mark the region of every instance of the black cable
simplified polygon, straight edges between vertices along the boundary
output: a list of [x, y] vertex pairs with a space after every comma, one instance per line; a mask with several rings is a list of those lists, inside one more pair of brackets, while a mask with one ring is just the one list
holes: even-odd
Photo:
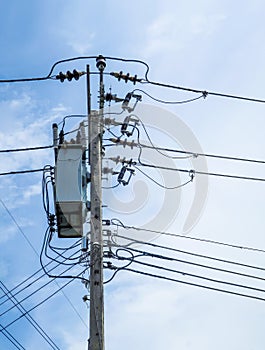
[[0, 201], [2, 205], [12, 220], [19, 231], [23, 236], [24, 238], [30, 246], [34, 251], [37, 255], [38, 254], [35, 248], [22, 229], [15, 218], [11, 212], [7, 207], [3, 200], [0, 197]]
[[265, 182], [265, 178], [251, 177], [238, 175], [226, 174], [220, 173], [208, 172], [193, 170], [166, 167], [152, 164], [147, 164], [140, 161], [138, 165], [141, 166], [158, 169], [172, 171], [187, 173], [191, 173], [191, 171], [194, 175], [198, 174], [199, 175], [203, 175], [219, 177], [234, 179], [246, 180], [250, 181], [254, 181]]
[[48, 145], [46, 146], [40, 146], [32, 147], [22, 148], [10, 149], [0, 150], [0, 153], [5, 153], [18, 152], [31, 151], [38, 150], [42, 150], [51, 148], [55, 147], [52, 145]]
[[[111, 221], [113, 225], [119, 226], [129, 230], [130, 229], [138, 231], [141, 231], [153, 233], [165, 235], [177, 238], [182, 238], [207, 243], [224, 246], [232, 248], [236, 248], [236, 249], [253, 251], [261, 253], [265, 253], [265, 249], [253, 248], [254, 247], [241, 246], [233, 244], [217, 241], [189, 236], [182, 235], [169, 232], [155, 230], [142, 228], [134, 226], [132, 226], [124, 225], [120, 220], [116, 219], [112, 219]], [[115, 221], [121, 222], [119, 224], [115, 223]]]
[[[47, 276], [54, 279], [55, 278], [61, 278], [65, 279], [74, 278], [79, 279], [82, 281], [89, 282], [88, 280], [83, 277], [74, 276], [70, 275], [63, 275], [64, 273], [65, 272], [74, 267], [80, 263], [80, 259], [75, 263], [68, 264], [64, 263], [62, 264], [65, 265], [70, 266], [70, 268], [69, 268], [62, 273], [58, 275], [53, 275], [51, 274], [46, 270], [42, 260], [43, 253], [44, 251], [46, 255], [47, 245], [47, 244], [49, 237], [49, 228], [50, 230], [49, 226], [45, 233], [43, 242], [40, 255], [39, 257], [40, 263], [43, 269], [43, 270]], [[53, 261], [58, 263], [59, 262], [55, 259], [47, 255], [47, 257]], [[73, 253], [73, 255], [77, 253]]]
[[195, 283], [189, 282], [184, 281], [171, 278], [155, 274], [153, 274], [133, 269], [129, 268], [125, 268], [124, 271], [128, 271], [147, 276], [165, 280], [177, 283], [179, 283], [187, 285], [194, 286], [209, 290], [216, 291], [224, 293], [243, 297], [261, 301], [265, 301], [265, 299], [257, 296], [239, 293], [224, 289], [217, 288]]
[[[42, 289], [48, 285], [53, 282], [53, 279], [50, 280], [40, 287], [38, 288], [34, 291], [25, 297], [21, 300], [20, 299], [20, 303], [21, 303], [28, 299]], [[18, 305], [16, 303], [15, 305], [9, 308], [0, 314], [0, 317], [4, 315], [13, 309]], [[58, 277], [60, 277], [66, 272], [73, 268], [73, 266], [71, 266], [68, 268], [60, 274], [59, 273]], [[53, 278], [55, 279], [58, 276], [54, 277]], [[71, 277], [74, 278], [74, 276]], [[59, 289], [58, 290], [59, 292]]]
[[242, 96], [227, 94], [217, 92], [213, 92], [204, 90], [200, 90], [196, 89], [183, 87], [174, 85], [161, 83], [160, 82], [150, 81], [146, 76], [146, 81], [144, 82], [142, 80], [142, 83], [148, 83], [149, 84], [158, 86], [168, 88], [179, 90], [196, 93], [202, 94], [205, 98], [209, 95], [220, 97], [235, 99], [252, 102], [263, 103], [265, 103], [265, 99], [259, 99], [246, 97]]
[[[176, 262], [194, 266], [200, 267], [211, 270], [239, 276], [258, 280], [265, 281], [265, 278], [264, 278], [257, 276], [243, 273], [239, 272], [216, 267], [208, 265], [201, 264], [190, 261], [170, 257], [159, 254], [156, 254], [144, 251], [130, 247], [129, 249], [134, 252], [137, 252], [141, 254], [140, 256], [150, 257], [153, 258]], [[236, 265], [242, 266], [255, 269], [259, 269], [259, 267], [251, 266], [249, 266], [235, 262], [231, 262], [225, 261], [226, 263], [230, 263]], [[187, 273], [183, 272], [183, 275], [190, 275]], [[261, 268], [261, 270], [265, 270], [263, 269]], [[263, 293], [263, 290], [259, 290], [262, 291]]]
[[[190, 92], [197, 93], [201, 94], [200, 98], [203, 97], [205, 98], [209, 95], [228, 98], [236, 99], [253, 102], [265, 103], [265, 100], [240, 96], [233, 95], [196, 89], [167, 84], [162, 83], [149, 80], [148, 76], [149, 70], [149, 65], [145, 62], [141, 60], [120, 58], [118, 57], [104, 56], [105, 60], [106, 59], [117, 61], [135, 63], [144, 65], [146, 67], [145, 78], [144, 82], [142, 78], [137, 80], [142, 83], [147, 83], [153, 85]], [[0, 83], [29, 82], [34, 81], [41, 81], [56, 78], [52, 74], [56, 66], [60, 64], [79, 60], [94, 59], [98, 58], [100, 56], [80, 56], [78, 57], [74, 57], [57, 61], [52, 66], [47, 76], [42, 77], [30, 78], [8, 79], [1, 79]]]
[[153, 182], [160, 187], [165, 189], [170, 190], [178, 189], [185, 186], [193, 181], [193, 178], [192, 178], [184, 183], [181, 184], [176, 186], [171, 187], [167, 186], [164, 185], [160, 183], [155, 180], [150, 176], [140, 169], [139, 167], [135, 166], [133, 166], [145, 176]]
[[[41, 267], [40, 269], [20, 283], [11, 289], [9, 292], [12, 293], [12, 296], [16, 296], [22, 292], [24, 292], [27, 288], [32, 287], [33, 283], [34, 284], [43, 278], [43, 277], [47, 275], [44, 273], [32, 281], [31, 281], [25, 286], [13, 294], [14, 291], [27, 282], [33, 277], [40, 272], [44, 270]], [[49, 271], [50, 272], [57, 268], [60, 264], [61, 263], [57, 263], [57, 265], [50, 268]], [[0, 303], [0, 306], [4, 304], [9, 300], [7, 299]], [[53, 261], [49, 261], [45, 266], [46, 267], [51, 264], [53, 263]], [[6, 296], [1, 296], [0, 300], [1, 299], [2, 299]], [[46, 285], [42, 286], [45, 287]]]
[[203, 153], [194, 152], [182, 150], [167, 148], [152, 146], [141, 144], [139, 145], [143, 148], [148, 148], [152, 149], [152, 148], [163, 151], [172, 152], [183, 154], [185, 154], [193, 156], [195, 158], [200, 157], [198, 156], [208, 157], [220, 159], [231, 160], [236, 161], [251, 162], [256, 163], [265, 164], [265, 161], [263, 160], [259, 160], [246, 158], [229, 156], [213, 154]]
[[[39, 324], [39, 323], [35, 321], [33, 317], [30, 315], [25, 315], [26, 318], [29, 322], [34, 328], [41, 336], [51, 347], [53, 349], [61, 350], [59, 348], [50, 337]], [[17, 303], [16, 306], [21, 313], [26, 312], [26, 310], [16, 298], [12, 294], [4, 284], [4, 283], [0, 281], [0, 282], [3, 287], [4, 288], [0, 287], [2, 291], [6, 294], [8, 298], [13, 304]], [[11, 298], [8, 294], [7, 295], [8, 292], [11, 296]], [[13, 300], [14, 298], [15, 302]]]
[[[75, 280], [75, 277], [72, 278], [72, 279], [67, 282], [57, 290], [37, 304], [26, 312], [21, 315], [11, 322], [3, 327], [0, 331], [2, 332], [27, 314], [28, 314], [35, 309], [50, 299], [64, 288]], [[80, 272], [80, 274], [78, 276], [82, 274]]]
[[[27, 237], [24, 232], [20, 226], [17, 222], [15, 218], [5, 204], [1, 198], [0, 199], [0, 200], [3, 206], [21, 233], [33, 250], [37, 256], [39, 255], [38, 253]], [[62, 289], [62, 293], [65, 298], [74, 311], [85, 326], [86, 326], [86, 324], [77, 310], [71, 302], [70, 300], [64, 292]], [[44, 168], [43, 173], [44, 174], [47, 172], [45, 171], [50, 171], [52, 168], [50, 166], [46, 165]], [[57, 287], [59, 287], [58, 283], [55, 279], [54, 282], [56, 283]], [[48, 265], [49, 264], [45, 265], [48, 266]]]
[[89, 116], [82, 114], [74, 114], [72, 115], [68, 115], [63, 118], [61, 122], [58, 123], [58, 127], [61, 123], [62, 125], [61, 130], [63, 130], [65, 126], [66, 120], [66, 119], [75, 118], [86, 118]]
[[159, 103], [168, 104], [183, 104], [193, 102], [202, 98], [203, 98], [207, 97], [203, 94], [200, 96], [195, 98], [179, 101], [167, 101], [160, 99], [154, 97], [149, 94], [145, 91], [141, 89], [134, 89], [133, 92], [138, 91], [145, 94], [147, 96], [153, 100], [159, 102]]
[[[248, 285], [244, 285], [242, 284], [225, 281], [207, 277], [200, 275], [190, 273], [185, 271], [177, 270], [176, 270], [162, 266], [160, 266], [140, 261], [134, 259], [133, 262], [144, 266], [158, 269], [169, 272], [180, 274], [184, 276], [186, 276], [204, 280], [220, 284], [224, 284], [227, 285], [244, 289], [252, 290], [253, 291], [265, 293], [265, 289], [258, 288], [256, 287], [252, 287]], [[126, 260], [128, 259], [126, 258], [122, 258]]]
[[[57, 61], [52, 66], [48, 75], [42, 77], [30, 78], [7, 79], [0, 79], [0, 83], [5, 83], [24, 82], [41, 81], [55, 78], [52, 74], [56, 66], [60, 64], [79, 60], [95, 59], [99, 57], [100, 56], [80, 56], [78, 57], [74, 57]], [[149, 70], [149, 68], [148, 64], [140, 60], [129, 59], [125, 59], [116, 57], [104, 56], [105, 59], [109, 59], [110, 60], [126, 62], [137, 63], [145, 65], [146, 69], [146, 71], [145, 75], [146, 77]]]
[[109, 187], [103, 186], [102, 185], [102, 189], [112, 189], [116, 188], [121, 184], [119, 183], [118, 183], [114, 185]]
[[131, 253], [128, 249], [120, 248], [116, 250], [116, 255], [113, 254], [112, 257], [115, 258], [119, 259], [121, 257], [117, 254], [119, 250], [120, 251], [124, 251], [128, 252], [131, 256], [129, 259], [125, 258], [130, 261], [124, 266], [120, 267], [113, 266], [111, 263], [110, 267], [107, 263], [107, 266], [102, 266], [108, 269], [110, 269], [115, 270], [115, 271], [111, 277], [106, 281], [103, 282], [103, 284], [106, 284], [112, 281], [118, 272], [130, 266], [133, 262], [135, 257], [132, 252]]
[[[146, 242], [128, 237], [121, 235], [117, 234], [116, 233], [114, 237], [116, 237], [124, 239], [129, 240], [134, 243], [139, 244], [147, 245], [156, 248], [158, 248], [175, 252], [205, 259], [207, 259], [237, 266], [254, 269], [262, 271], [265, 271], [265, 268], [263, 267], [246, 264], [233, 261], [219, 258], [211, 256], [199, 254], [170, 247], [156, 244], [151, 242]], [[146, 253], [149, 255], [158, 255], [152, 253], [146, 252], [130, 247], [126, 248], [135, 252]], [[256, 278], [258, 279], [265, 280], [265, 278], [262, 278], [251, 275], [246, 275], [246, 277]], [[159, 255], [155, 257], [159, 257], [167, 259], [167, 257], [160, 255]], [[202, 266], [208, 268], [209, 265], [205, 266], [205, 265]], [[122, 245], [114, 244], [119, 247]], [[172, 260], [171, 256], [168, 260]], [[185, 264], [185, 261], [181, 261], [184, 262]]]
[[[5, 330], [1, 333], [19, 350], [26, 350], [18, 340], [7, 330]], [[0, 327], [3, 328], [2, 324], [0, 322]], [[1, 328], [0, 331], [1, 332]]]
[[44, 171], [44, 168], [38, 168], [40, 169], [36, 169], [24, 170], [13, 171], [1, 173], [0, 172], [0, 176], [10, 175], [23, 174], [29, 173], [42, 172]]

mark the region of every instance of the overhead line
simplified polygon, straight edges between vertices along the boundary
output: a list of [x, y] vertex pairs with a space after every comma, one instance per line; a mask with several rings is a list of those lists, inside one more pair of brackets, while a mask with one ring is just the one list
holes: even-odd
[[198, 287], [209, 290], [216, 291], [220, 292], [237, 296], [239, 296], [252, 299], [261, 301], [265, 302], [265, 299], [257, 296], [240, 293], [224, 289], [212, 287], [200, 284], [193, 283], [175, 279], [155, 274], [153, 274], [137, 270], [130, 268], [124, 268], [120, 270], [123, 271], [128, 271], [147, 276], [165, 280], [177, 283]]
[[[34, 318], [30, 315], [26, 314], [25, 317], [34, 328], [41, 336], [51, 347], [52, 349], [57, 350], [55, 349], [60, 350], [60, 349], [54, 342], [50, 337], [39, 324], [38, 322], [34, 320]], [[0, 287], [5, 294], [12, 303], [17, 307], [19, 311], [23, 314], [23, 312], [27, 312], [27, 311], [21, 304], [18, 300], [9, 290], [5, 285], [3, 282], [0, 282], [3, 287], [4, 288]], [[8, 292], [10, 295], [10, 296], [7, 294]], [[5, 291], [6, 289], [6, 293]]]
[[52, 145], [48, 145], [46, 146], [42, 146], [30, 147], [22, 148], [8, 149], [0, 150], [0, 153], [5, 153], [18, 152], [31, 151], [38, 150], [42, 150], [51, 148], [55, 147]]
[[[216, 257], [195, 253], [174, 248], [156, 244], [154, 243], [141, 241], [141, 240], [132, 239], [132, 238], [117, 234], [115, 234], [115, 237], [117, 237], [131, 241], [132, 243], [128, 243], [131, 244], [133, 243], [146, 245], [153, 247], [171, 251], [196, 257], [215, 261], [247, 268], [256, 269], [256, 270], [265, 271], [265, 268], [263, 267], [246, 264], [234, 261], [223, 259], [218, 258]], [[143, 251], [130, 247], [127, 245], [117, 245], [117, 247], [126, 247], [126, 249], [131, 250], [142, 253], [146, 253], [147, 255], [152, 256], [151, 255], [158, 258], [160, 257], [164, 259], [173, 260], [175, 259], [173, 258], [153, 253]], [[265, 280], [265, 278], [262, 278], [258, 277], [258, 279]], [[253, 277], [251, 276], [253, 275], [248, 275], [245, 277]], [[203, 265], [203, 267], [207, 267], [208, 269], [208, 264], [207, 266]]]
[[218, 97], [222, 97], [227, 98], [241, 100], [250, 102], [261, 103], [265, 103], [265, 100], [256, 98], [242, 96], [216, 92], [209, 91], [205, 90], [201, 90], [197, 89], [184, 87], [170, 84], [167, 84], [159, 82], [151, 81], [147, 78], [146, 80], [141, 82], [141, 83], [145, 84], [147, 83], [151, 85], [173, 89], [185, 91], [194, 93], [198, 93], [204, 95], [206, 98], [209, 94], [210, 95]]
[[119, 224], [115, 223], [116, 218], [111, 220], [111, 221], [113, 225], [121, 227], [125, 229], [132, 229], [132, 230], [148, 232], [153, 233], [170, 236], [172, 237], [193, 240], [201, 242], [207, 243], [224, 246], [232, 248], [236, 248], [236, 249], [253, 251], [261, 253], [265, 253], [265, 249], [255, 248], [246, 246], [227, 243], [208, 239], [200, 238], [189, 236], [179, 234], [163, 231], [148, 229], [143, 228], [134, 226], [131, 226], [125, 225], [120, 222]]
[[[187, 276], [204, 280], [216, 283], [228, 285], [235, 287], [237, 287], [251, 290], [264, 293], [265, 289], [258, 288], [231, 282], [220, 280], [215, 279], [191, 273], [184, 271], [177, 270], [169, 268], [162, 266], [160, 266], [144, 262], [133, 259], [133, 263], [136, 263], [145, 266], [158, 269], [169, 272], [177, 273], [178, 274], [182, 274], [183, 276]], [[131, 258], [123, 258], [126, 260], [131, 260]]]
[[151, 146], [143, 144], [140, 143], [139, 146], [144, 148], [153, 149], [164, 151], [190, 155], [196, 158], [199, 156], [216, 158], [221, 159], [237, 161], [250, 162], [256, 163], [265, 164], [265, 160], [260, 160], [248, 158], [237, 157], [222, 155], [195, 152], [183, 150], [167, 148]]
[[40, 169], [36, 169], [24, 170], [12, 171], [8, 172], [0, 173], [0, 176], [12, 175], [21, 174], [31, 173], [42, 172], [46, 169], [42, 168], [38, 168]]
[[[46, 298], [44, 299], [33, 307], [26, 312], [21, 315], [11, 322], [6, 325], [0, 329], [0, 332], [2, 332], [4, 331], [13, 324], [23, 317], [27, 314], [28, 314], [35, 309], [51, 298], [64, 288], [75, 280], [75, 277], [74, 277], [71, 279], [58, 289], [53, 293]], [[79, 277], [83, 272], [84, 271], [78, 275]]]
[[152, 168], [164, 170], [180, 172], [187, 173], [193, 173], [194, 175], [198, 174], [199, 175], [203, 175], [219, 177], [234, 179], [245, 180], [254, 181], [265, 182], [265, 178], [254, 177], [237, 175], [219, 173], [211, 172], [199, 171], [199, 170], [176, 168], [166, 167], [158, 165], [144, 163], [140, 161], [138, 165], [138, 166], [142, 166]]

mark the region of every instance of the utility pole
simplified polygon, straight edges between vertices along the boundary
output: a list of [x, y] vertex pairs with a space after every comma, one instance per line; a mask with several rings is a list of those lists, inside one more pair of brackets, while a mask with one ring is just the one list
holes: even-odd
[[98, 56], [96, 65], [99, 71], [99, 112], [91, 111], [90, 88], [90, 75], [89, 66], [87, 66], [87, 82], [88, 112], [89, 134], [89, 155], [91, 183], [90, 184], [90, 203], [91, 217], [90, 221], [91, 231], [90, 254], [90, 329], [89, 350], [104, 350], [104, 303], [103, 280], [103, 249], [102, 226], [102, 139], [102, 124], [104, 101], [104, 94], [103, 73], [106, 65], [104, 57]]

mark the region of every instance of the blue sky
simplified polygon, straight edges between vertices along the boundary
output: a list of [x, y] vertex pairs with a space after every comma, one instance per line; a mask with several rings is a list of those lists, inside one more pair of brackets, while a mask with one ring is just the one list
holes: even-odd
[[[1, 1], [0, 45], [2, 49], [0, 60], [0, 79], [45, 76], [54, 62], [71, 57], [99, 54], [144, 60], [150, 65], [150, 79], [183, 86], [264, 99], [264, 3], [260, 1], [172, 1], [103, 1], [98, 4], [91, 1], [26, 1]], [[190, 350], [236, 348], [243, 350], [260, 348], [265, 339], [263, 327], [265, 308], [264, 302], [233, 296], [151, 278], [122, 271], [105, 288], [106, 350], [135, 349], [181, 349]], [[0, 84], [0, 112], [1, 118], [0, 149], [30, 146], [47, 145], [51, 143], [51, 123], [60, 121], [67, 114], [86, 114], [86, 83], [84, 78], [76, 82], [62, 84], [56, 81], [9, 84]], [[47, 225], [41, 198], [41, 174], [0, 177], [0, 228], [0, 280], [11, 289], [40, 268], [38, 257]], [[184, 124], [195, 136], [204, 152], [264, 160], [264, 105], [210, 96], [194, 103], [165, 106], [155, 103], [157, 107], [175, 114], [179, 125]], [[208, 181], [207, 199], [199, 222], [187, 235], [194, 237], [265, 249], [264, 230], [264, 186], [262, 182], [245, 181], [210, 177]], [[82, 298], [88, 292], [79, 281], [75, 281], [50, 300], [30, 313], [62, 350], [86, 350], [88, 309]], [[264, 254], [164, 236], [159, 236], [155, 243], [198, 253], [264, 267]], [[168, 195], [139, 174], [132, 181], [142, 180], [142, 184], [149, 192], [146, 201], [141, 208], [127, 215], [119, 214], [128, 225], [143, 225], [160, 210], [161, 200]], [[52, 149], [37, 152], [1, 155], [0, 172], [41, 167], [54, 161]], [[196, 177], [196, 182], [177, 193], [170, 194], [171, 205], [178, 207], [175, 219], [169, 224], [168, 231], [181, 234], [200, 180]], [[24, 318], [7, 328], [27, 349], [51, 349]], [[208, 159], [209, 171], [259, 177], [264, 177], [264, 166]], [[158, 118], [152, 122], [147, 110], [146, 120], [153, 128], [152, 135], [158, 145], [178, 148], [184, 136], [172, 126], [168, 130]], [[139, 85], [154, 96], [167, 100], [180, 100], [196, 97], [192, 94], [144, 85]], [[133, 200], [134, 188], [130, 186], [105, 193], [105, 200], [114, 206], [119, 201]], [[58, 289], [58, 285], [52, 283], [22, 304], [27, 310]], [[140, 66], [107, 61], [107, 69], [143, 75], [144, 71]], [[131, 85], [108, 79], [105, 86], [122, 97], [133, 89]], [[87, 62], [95, 69], [93, 60], [60, 65], [54, 73], [75, 69], [85, 70]], [[20, 315], [18, 311], [13, 310], [0, 317], [0, 323], [6, 325]], [[231, 278], [233, 282], [264, 288], [261, 282]], [[1, 334], [0, 348], [7, 350], [16, 348]], [[93, 77], [93, 108], [96, 108], [97, 78]], [[176, 162], [176, 166], [187, 168], [190, 164], [189, 160]], [[17, 297], [22, 299], [35, 289], [35, 285]], [[188, 277], [176, 276], [187, 282], [195, 281]], [[0, 306], [0, 313], [5, 311], [9, 302]], [[205, 275], [212, 278], [218, 277], [213, 273], [205, 271]], [[174, 264], [175, 269], [185, 269], [182, 264]], [[143, 103], [153, 102], [144, 96]], [[254, 274], [264, 277], [264, 273], [255, 271]], [[69, 128], [75, 125], [75, 120], [69, 122]], [[190, 273], [203, 273], [191, 268]], [[15, 224], [15, 219], [27, 240]], [[113, 215], [110, 208], [105, 215]], [[149, 172], [153, 176], [165, 176]], [[59, 287], [66, 281], [58, 281]], [[217, 276], [226, 279], [226, 275]], [[239, 270], [246, 273], [250, 270]]]

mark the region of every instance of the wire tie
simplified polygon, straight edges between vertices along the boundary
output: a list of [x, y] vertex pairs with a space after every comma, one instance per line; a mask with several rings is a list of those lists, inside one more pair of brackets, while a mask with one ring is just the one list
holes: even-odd
[[207, 91], [203, 91], [202, 94], [204, 99], [208, 96], [208, 92]]
[[192, 182], [195, 176], [195, 170], [190, 170], [189, 173], [190, 179], [191, 177], [191, 182]]

